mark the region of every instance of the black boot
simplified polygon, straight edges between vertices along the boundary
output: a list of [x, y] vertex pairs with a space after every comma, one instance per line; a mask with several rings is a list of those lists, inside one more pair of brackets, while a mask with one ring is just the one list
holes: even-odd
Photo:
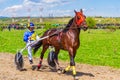
[[30, 64], [33, 64], [33, 60], [29, 60]]

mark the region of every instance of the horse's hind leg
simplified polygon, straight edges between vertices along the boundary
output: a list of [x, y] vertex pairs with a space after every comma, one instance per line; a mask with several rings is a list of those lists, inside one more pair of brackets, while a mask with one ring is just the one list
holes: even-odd
[[55, 58], [56, 68], [58, 71], [62, 69], [61, 68], [58, 61], [58, 56], [60, 49], [55, 49]]
[[59, 70], [60, 68], [58, 60], [58, 56], [60, 49], [55, 48], [55, 55], [54, 60], [56, 65], [56, 69]]
[[50, 46], [46, 45], [45, 46], [44, 45], [40, 56], [40, 60], [38, 66], [38, 70], [39, 70], [42, 64], [43, 59], [44, 55], [44, 54], [48, 48]]

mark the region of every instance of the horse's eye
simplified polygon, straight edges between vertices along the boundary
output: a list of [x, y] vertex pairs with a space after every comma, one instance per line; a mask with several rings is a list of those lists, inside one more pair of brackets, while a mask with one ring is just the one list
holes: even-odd
[[76, 17], [79, 19], [80, 19], [80, 17]]
[[82, 17], [79, 16], [76, 18], [80, 19]]

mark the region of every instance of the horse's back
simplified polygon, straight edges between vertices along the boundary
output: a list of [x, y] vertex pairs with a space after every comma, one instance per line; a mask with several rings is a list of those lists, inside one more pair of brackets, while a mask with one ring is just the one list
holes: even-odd
[[58, 34], [64, 29], [59, 29], [53, 28], [48, 30], [42, 35], [45, 36], [46, 36], [54, 34]]

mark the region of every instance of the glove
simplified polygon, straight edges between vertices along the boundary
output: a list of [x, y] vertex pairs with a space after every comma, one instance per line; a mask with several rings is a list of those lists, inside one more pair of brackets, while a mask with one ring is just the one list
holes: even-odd
[[28, 40], [31, 40], [31, 36], [30, 37], [29, 35]]

